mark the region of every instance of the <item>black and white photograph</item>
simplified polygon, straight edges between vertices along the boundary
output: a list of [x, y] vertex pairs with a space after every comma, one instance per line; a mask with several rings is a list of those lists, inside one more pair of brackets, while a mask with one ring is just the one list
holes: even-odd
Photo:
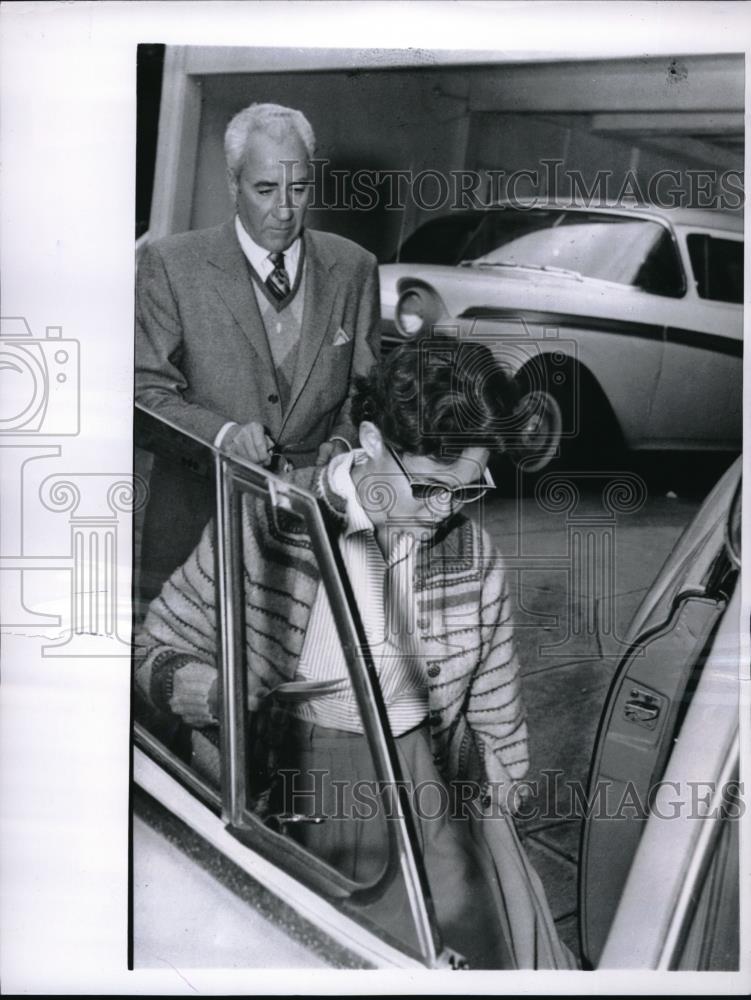
[[747, 993], [751, 982], [748, 924], [749, 587], [743, 572], [744, 274], [747, 10], [739, 3], [272, 3], [24, 4], [4, 16], [4, 179], [2, 353], [3, 827], [0, 974], [9, 992], [106, 994], [404, 993]]

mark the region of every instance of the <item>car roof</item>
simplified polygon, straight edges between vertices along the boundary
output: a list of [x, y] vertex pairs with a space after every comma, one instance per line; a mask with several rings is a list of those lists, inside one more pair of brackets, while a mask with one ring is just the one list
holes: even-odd
[[544, 195], [536, 198], [522, 199], [506, 202], [498, 202], [486, 206], [466, 209], [448, 213], [449, 216], [472, 216], [499, 209], [518, 209], [529, 211], [536, 208], [543, 210], [585, 211], [595, 214], [615, 214], [634, 217], [653, 217], [663, 219], [677, 226], [725, 230], [742, 234], [744, 230], [743, 212], [718, 209], [708, 209], [677, 207], [673, 208], [644, 204], [598, 201], [596, 205], [573, 199], [548, 199]]

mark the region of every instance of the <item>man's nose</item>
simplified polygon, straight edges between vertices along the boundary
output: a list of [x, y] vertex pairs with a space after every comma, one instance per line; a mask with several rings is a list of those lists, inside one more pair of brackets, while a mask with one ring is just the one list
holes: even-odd
[[293, 215], [293, 209], [292, 198], [290, 194], [286, 192], [281, 192], [278, 198], [276, 208], [276, 214], [279, 219], [283, 221], [287, 221], [291, 219]]

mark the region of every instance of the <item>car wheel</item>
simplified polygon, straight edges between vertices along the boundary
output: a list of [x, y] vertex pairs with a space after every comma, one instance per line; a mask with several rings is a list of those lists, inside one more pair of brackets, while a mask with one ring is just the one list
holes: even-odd
[[549, 366], [529, 368], [521, 371], [517, 377], [521, 395], [517, 411], [518, 421], [515, 426], [513, 444], [509, 449], [509, 457], [514, 466], [517, 486], [529, 490], [545, 473], [568, 470], [599, 468], [602, 461], [618, 461], [623, 445], [620, 429], [612, 409], [595, 380], [587, 370], [572, 364], [554, 363]]
[[523, 418], [518, 433], [519, 464], [525, 474], [536, 474], [548, 468], [560, 454], [564, 421], [564, 415], [561, 403], [550, 390], [533, 390], [522, 397], [519, 408]]

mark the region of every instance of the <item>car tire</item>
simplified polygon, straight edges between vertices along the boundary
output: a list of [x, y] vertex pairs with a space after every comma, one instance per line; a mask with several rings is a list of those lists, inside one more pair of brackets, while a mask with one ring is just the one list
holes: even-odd
[[599, 468], [605, 462], [619, 461], [622, 451], [622, 436], [612, 409], [595, 380], [585, 369], [570, 364], [565, 366], [537, 368], [532, 372], [522, 373], [520, 402], [517, 411], [521, 416], [521, 423], [516, 429], [514, 445], [511, 449], [507, 466], [513, 464], [517, 488], [528, 493], [542, 476], [552, 472]]
[[520, 466], [526, 476], [535, 475], [547, 471], [561, 458], [562, 446], [562, 436], [565, 423], [564, 405], [551, 390], [537, 389], [525, 394], [520, 402], [520, 409], [527, 414], [519, 431]]

